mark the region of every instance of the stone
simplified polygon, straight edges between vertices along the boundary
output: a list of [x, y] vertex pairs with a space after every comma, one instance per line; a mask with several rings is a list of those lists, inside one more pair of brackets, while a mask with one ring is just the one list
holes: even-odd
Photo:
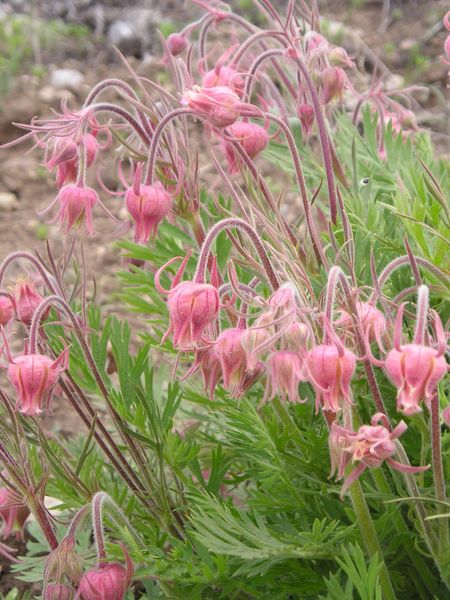
[[82, 85], [84, 81], [84, 77], [82, 73], [74, 69], [55, 69], [51, 74], [50, 79], [50, 83], [54, 88], [59, 89], [66, 89], [70, 90], [74, 92], [79, 92]]
[[0, 211], [10, 211], [18, 209], [18, 200], [15, 194], [8, 192], [0, 192]]

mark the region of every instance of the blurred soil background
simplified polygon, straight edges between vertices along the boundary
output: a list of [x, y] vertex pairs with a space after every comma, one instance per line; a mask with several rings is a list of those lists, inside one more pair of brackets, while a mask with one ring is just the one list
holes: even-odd
[[[33, 116], [49, 116], [64, 100], [72, 108], [79, 107], [93, 85], [104, 77], [130, 78], [113, 47], [119, 48], [139, 75], [152, 78], [162, 85], [169, 84], [167, 73], [160, 62], [161, 50], [157, 29], [165, 35], [180, 29], [203, 12], [189, 0], [0, 0], [0, 145], [19, 136], [20, 132], [12, 123], [28, 123]], [[448, 91], [446, 87], [447, 70], [441, 59], [446, 35], [441, 20], [448, 7], [446, 0], [319, 0], [324, 32], [335, 43], [343, 46], [352, 57], [359, 56], [359, 66], [372, 73], [379, 58], [382, 63], [381, 71], [390, 89], [422, 83], [428, 88], [420, 94], [417, 114], [419, 125], [430, 128], [439, 151], [448, 154]], [[0, 151], [0, 260], [10, 252], [20, 249], [32, 251], [48, 239], [57, 249], [61, 244], [61, 234], [56, 226], [47, 223], [35, 213], [50, 204], [55, 196], [54, 178], [42, 165], [42, 151], [30, 151], [31, 142]], [[115, 294], [118, 284], [113, 272], [118, 265], [118, 251], [113, 247], [118, 234], [115, 224], [97, 206], [94, 219], [96, 237], [85, 240], [85, 248], [90, 275], [95, 277], [102, 303], [107, 311], [122, 312]], [[62, 433], [68, 435], [77, 430], [65, 407], [56, 404], [52, 419]], [[228, 4], [257, 24], [263, 24], [261, 16], [251, 0], [234, 0]], [[116, 184], [115, 175], [104, 160], [102, 172], [105, 184], [113, 190]], [[12, 577], [7, 568], [0, 576], [0, 591], [7, 592], [12, 588]], [[116, 215], [120, 213], [119, 199], [109, 198], [106, 203]], [[274, 1], [282, 9], [286, 6], [286, 0]]]

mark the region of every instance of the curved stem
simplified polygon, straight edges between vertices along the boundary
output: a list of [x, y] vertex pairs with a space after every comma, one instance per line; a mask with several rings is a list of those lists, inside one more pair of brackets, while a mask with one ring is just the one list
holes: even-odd
[[[445, 479], [443, 467], [441, 440], [440, 415], [438, 394], [434, 393], [431, 399], [431, 438], [432, 460], [435, 488], [436, 499], [441, 502], [446, 502], [446, 492]], [[449, 541], [448, 520], [445, 516], [439, 520], [439, 553], [442, 558], [448, 547]], [[438, 507], [438, 515], [442, 512]]]
[[92, 523], [97, 554], [98, 562], [99, 566], [105, 563], [107, 558], [105, 546], [103, 527], [103, 504], [106, 494], [100, 492], [95, 494], [92, 501]]
[[275, 30], [262, 30], [256, 32], [246, 39], [239, 47], [232, 59], [230, 66], [237, 68], [241, 59], [253, 43], [262, 39], [263, 38], [271, 38], [281, 42], [286, 41], [286, 34], [283, 32]]
[[229, 218], [218, 222], [208, 233], [201, 249], [196, 272], [193, 280], [201, 284], [205, 279], [207, 262], [211, 249], [212, 244], [217, 236], [221, 231], [225, 231], [234, 228], [242, 229], [250, 238], [257, 252], [269, 279], [271, 285], [274, 290], [278, 289], [279, 283], [261, 239], [255, 230], [249, 224], [242, 220], [237, 218]]
[[44, 268], [37, 258], [30, 253], [23, 251], [18, 251], [10, 254], [4, 259], [0, 265], [0, 287], [7, 267], [15, 260], [23, 258], [32, 263], [39, 273], [46, 286], [53, 293], [58, 294], [62, 293], [58, 285], [53, 283], [50, 278], [51, 276]]
[[429, 291], [427, 286], [423, 285], [419, 287], [418, 294], [416, 314], [416, 321], [414, 337], [414, 344], [422, 345], [424, 342], [427, 323], [427, 319], [429, 304]]
[[119, 106], [115, 105], [111, 103], [99, 103], [92, 105], [88, 106], [85, 110], [90, 111], [93, 113], [99, 112], [106, 113], [111, 113], [119, 116], [131, 126], [145, 144], [149, 144], [152, 140], [145, 130], [137, 120], [126, 110]]
[[267, 50], [255, 59], [250, 68], [246, 80], [242, 98], [244, 102], [249, 101], [251, 95], [253, 82], [257, 71], [263, 62], [268, 58], [275, 56], [285, 55], [286, 50], [278, 48], [279, 49], [271, 49]]

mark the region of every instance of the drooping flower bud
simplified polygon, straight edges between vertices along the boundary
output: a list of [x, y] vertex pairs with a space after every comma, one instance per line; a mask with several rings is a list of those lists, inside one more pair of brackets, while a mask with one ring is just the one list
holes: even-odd
[[219, 297], [217, 289], [212, 284], [202, 283], [196, 283], [192, 281], [184, 281], [175, 286], [168, 294], [168, 307], [170, 319], [169, 331], [173, 331], [173, 346], [184, 351], [195, 349], [206, 330], [217, 318], [219, 307]]
[[209, 88], [194, 86], [192, 90], [188, 90], [184, 93], [181, 104], [195, 110], [200, 116], [204, 116], [211, 121], [212, 125], [218, 128], [223, 128], [231, 125], [239, 118], [241, 103], [238, 95], [230, 87], [224, 86], [218, 86]]
[[287, 351], [280, 351], [273, 354], [269, 357], [267, 369], [271, 389], [270, 392], [270, 400], [278, 394], [283, 402], [287, 399], [291, 402], [296, 403], [302, 401], [299, 395], [298, 388], [299, 383], [305, 379], [303, 367], [303, 362], [300, 356], [297, 352]]
[[223, 377], [223, 386], [235, 397], [239, 397], [246, 389], [249, 378], [252, 372], [249, 368], [247, 361], [246, 353], [242, 344], [242, 340], [245, 329], [231, 328], [223, 331], [216, 340], [214, 347], [216, 355], [220, 363]]
[[161, 221], [169, 212], [172, 206], [172, 198], [159, 181], [152, 185], [139, 185], [137, 191], [135, 186], [128, 189], [125, 200], [128, 211], [135, 222], [135, 234], [134, 238], [136, 242], [145, 243], [156, 234], [158, 226]]
[[340, 411], [344, 404], [351, 405], [352, 403], [350, 384], [356, 365], [356, 358], [353, 352], [342, 347], [342, 354], [335, 345], [329, 344], [317, 345], [309, 351], [306, 358], [306, 367], [309, 380], [315, 389], [316, 395], [316, 411], [321, 407], [325, 410], [336, 412]]
[[14, 316], [14, 307], [13, 303], [11, 299], [8, 295], [0, 295], [0, 326], [4, 326], [8, 324]]
[[269, 340], [271, 336], [270, 328], [266, 327], [264, 323], [264, 315], [256, 320], [253, 326], [246, 329], [244, 331], [241, 338], [241, 343], [246, 355], [247, 364], [248, 370], [254, 370], [260, 363], [259, 357], [262, 353], [258, 351], [258, 347], [264, 347], [265, 342]]
[[355, 66], [353, 61], [349, 56], [345, 49], [338, 46], [334, 46], [328, 53], [328, 57], [330, 62], [332, 66], [354, 68]]
[[[251, 158], [255, 158], [267, 145], [269, 140], [269, 136], [265, 128], [254, 123], [240, 121], [233, 124], [229, 127], [229, 131], [234, 139], [242, 146], [245, 151]], [[238, 168], [235, 157], [232, 143], [226, 140], [224, 141], [225, 152], [231, 173], [237, 172]]]
[[33, 283], [29, 280], [22, 280], [17, 281], [12, 291], [12, 297], [16, 318], [23, 323], [30, 326], [35, 311], [44, 297], [37, 292]]
[[[374, 304], [370, 302], [357, 302], [356, 307], [357, 315], [362, 327], [364, 333], [369, 342], [377, 341], [381, 345], [381, 336], [386, 332], [386, 320], [382, 312], [374, 306]], [[341, 311], [341, 315], [339, 319], [335, 321], [334, 325], [343, 327], [345, 329], [352, 329], [352, 319], [350, 314], [345, 311]]]
[[172, 56], [177, 56], [183, 52], [187, 48], [188, 42], [185, 36], [178, 32], [174, 32], [169, 35], [166, 41], [167, 47]]
[[210, 399], [213, 398], [215, 389], [222, 376], [220, 363], [214, 350], [213, 345], [204, 349], [198, 350], [196, 354], [196, 362], [199, 366], [203, 377], [204, 387]]
[[419, 405], [421, 400], [429, 403], [438, 383], [447, 372], [447, 364], [444, 356], [439, 354], [437, 350], [431, 347], [419, 344], [410, 344], [401, 346], [400, 350], [394, 349], [389, 352], [386, 358], [385, 369], [392, 382], [397, 388], [397, 410], [409, 416], [422, 411]]
[[315, 114], [314, 109], [311, 105], [306, 103], [303, 103], [297, 106], [297, 114], [302, 126], [304, 134], [308, 137], [311, 133], [315, 118]]
[[133, 566], [130, 557], [122, 545], [126, 560], [126, 568], [118, 563], [107, 563], [101, 564], [85, 573], [80, 582], [79, 586], [78, 593], [83, 600], [122, 600], [128, 590], [133, 572]]
[[36, 415], [41, 413], [43, 404], [48, 407], [51, 399], [52, 393], [58, 381], [59, 374], [67, 368], [67, 351], [65, 351], [55, 360], [44, 355], [34, 354], [26, 354], [15, 357], [9, 365], [8, 370], [8, 377], [10, 381], [16, 389], [17, 395], [16, 409], [26, 415]]
[[82, 560], [76, 551], [76, 540], [74, 535], [68, 534], [61, 541], [55, 550], [50, 553], [46, 560], [44, 570], [44, 581], [61, 581], [66, 579], [72, 584], [76, 586], [79, 582], [82, 576]]
[[320, 74], [322, 86], [322, 95], [321, 100], [325, 105], [335, 98], [342, 100], [345, 86], [347, 80], [346, 75], [343, 69], [339, 67], [328, 67]]
[[240, 73], [234, 68], [218, 64], [217, 67], [209, 71], [203, 75], [202, 82], [203, 87], [208, 88], [223, 86], [230, 88], [240, 96], [242, 95], [244, 88], [244, 81]]
[[3, 521], [3, 526], [1, 534], [2, 538], [5, 539], [9, 537], [12, 533], [15, 533], [17, 538], [23, 541], [24, 537], [24, 524], [30, 513], [27, 505], [16, 499], [10, 489], [6, 487], [0, 488], [0, 516]]
[[290, 324], [282, 336], [281, 339], [282, 346], [287, 350], [297, 352], [301, 352], [305, 350], [307, 341], [309, 336], [309, 331], [307, 326], [303, 323], [295, 321]]
[[57, 197], [60, 207], [59, 211], [55, 218], [62, 227], [65, 222], [65, 230], [66, 234], [72, 227], [78, 227], [85, 223], [87, 233], [93, 236], [94, 232], [92, 218], [92, 208], [98, 201], [98, 197], [97, 193], [93, 188], [77, 185], [70, 184], [61, 189]]
[[63, 584], [49, 584], [44, 590], [43, 596], [43, 600], [73, 600], [74, 596], [74, 592], [73, 588]]

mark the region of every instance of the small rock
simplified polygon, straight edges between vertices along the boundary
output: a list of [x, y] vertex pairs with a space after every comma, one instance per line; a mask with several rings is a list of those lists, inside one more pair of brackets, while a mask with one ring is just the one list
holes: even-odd
[[395, 89], [400, 89], [405, 86], [405, 81], [403, 77], [401, 75], [397, 74], [391, 74], [386, 78], [385, 83], [385, 89], [388, 91], [397, 90]]
[[78, 71], [74, 69], [55, 69], [51, 74], [50, 80], [50, 84], [55, 88], [60, 89], [67, 89], [71, 90], [75, 92], [79, 92], [80, 88], [84, 81], [84, 76]]
[[39, 90], [39, 98], [43, 103], [53, 105], [59, 105], [62, 101], [69, 102], [74, 100], [74, 94], [70, 90], [66, 89], [57, 89], [49, 85]]
[[135, 8], [129, 10], [120, 18], [112, 22], [108, 30], [108, 40], [112, 45], [117, 46], [124, 54], [141, 57], [145, 51], [151, 51], [155, 42], [155, 29], [158, 19], [156, 12], [152, 10]]
[[18, 200], [15, 194], [8, 192], [0, 192], [0, 210], [9, 211], [16, 210], [18, 206]]
[[21, 190], [32, 182], [34, 182], [38, 179], [38, 175], [37, 171], [38, 161], [36, 157], [23, 155], [25, 156], [14, 156], [0, 163], [0, 179], [9, 192], [13, 194]]

